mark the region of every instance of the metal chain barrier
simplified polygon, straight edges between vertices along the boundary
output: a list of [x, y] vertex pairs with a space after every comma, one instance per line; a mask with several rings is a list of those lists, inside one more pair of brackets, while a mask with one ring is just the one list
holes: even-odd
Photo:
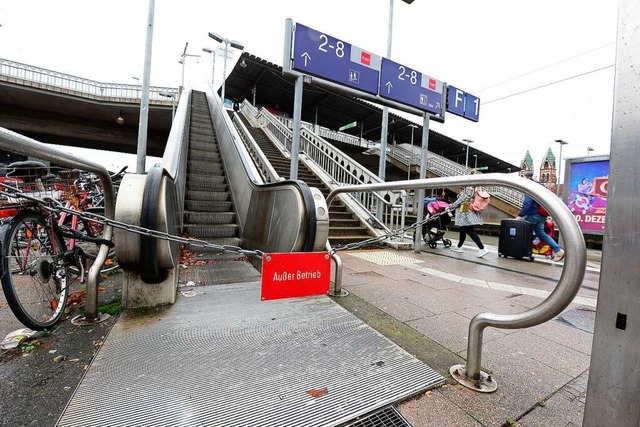
[[[106, 225], [143, 235], [202, 248], [209, 248], [224, 252], [232, 253], [255, 257], [261, 259], [265, 253], [258, 250], [246, 250], [236, 246], [228, 245], [219, 245], [198, 239], [176, 236], [168, 233], [116, 221], [95, 213], [85, 211], [81, 212], [65, 207], [61, 202], [50, 197], [42, 198], [35, 197], [5, 183], [0, 183], [0, 187], [4, 187], [5, 190], [0, 189], [0, 195], [13, 198], [19, 197], [39, 205], [42, 209], [58, 214], [62, 212], [79, 217], [81, 219], [88, 221], [95, 222], [103, 226]], [[26, 207], [28, 205], [20, 205]]]
[[465, 197], [461, 197], [451, 204], [443, 211], [431, 216], [427, 215], [420, 221], [418, 221], [413, 224], [400, 229], [393, 230], [386, 234], [385, 234], [358, 242], [350, 243], [340, 247], [331, 249], [331, 255], [339, 251], [348, 250], [353, 250], [385, 240], [404, 235], [405, 232], [412, 230], [416, 230], [423, 225], [428, 222], [438, 218], [443, 215], [448, 215], [458, 207], [464, 203], [470, 200], [473, 193], [466, 192]]
[[[211, 248], [222, 252], [239, 254], [261, 259], [265, 253], [258, 250], [246, 250], [236, 246], [228, 245], [219, 245], [198, 239], [177, 236], [167, 233], [109, 219], [99, 214], [88, 212], [81, 212], [65, 207], [61, 202], [50, 197], [42, 198], [35, 197], [5, 183], [0, 183], [0, 187], [4, 187], [5, 191], [0, 189], [0, 195], [13, 198], [19, 197], [40, 205], [42, 209], [58, 214], [62, 212], [76, 216], [87, 221], [95, 222], [101, 225], [107, 225], [142, 235], [202, 248]], [[392, 230], [388, 233], [335, 248], [330, 251], [332, 255], [339, 251], [357, 249], [392, 238], [402, 236], [405, 232], [417, 229], [426, 223], [438, 218], [443, 215], [447, 215], [461, 205], [469, 200], [473, 195], [468, 193], [463, 197], [459, 198], [446, 209], [434, 215], [428, 215], [420, 221], [400, 229]]]

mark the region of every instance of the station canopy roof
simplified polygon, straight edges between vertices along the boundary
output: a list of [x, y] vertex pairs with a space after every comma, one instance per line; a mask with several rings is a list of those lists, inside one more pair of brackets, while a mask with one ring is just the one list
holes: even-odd
[[[354, 121], [358, 125], [343, 132], [358, 136], [377, 143], [380, 139], [382, 116], [382, 108], [374, 104], [315, 85], [305, 83], [302, 101], [302, 120], [335, 130]], [[255, 104], [259, 107], [268, 107], [292, 118], [294, 105], [294, 78], [283, 74], [282, 67], [244, 51], [226, 80], [225, 98], [253, 101], [255, 87]], [[430, 129], [428, 150], [460, 164], [465, 164], [467, 146], [465, 142], [455, 140]], [[469, 166], [482, 167], [484, 173], [518, 171], [519, 167], [483, 152], [469, 145]], [[411, 125], [415, 123], [390, 111], [388, 124], [389, 146], [395, 140], [396, 144], [411, 143]], [[421, 145], [422, 135], [422, 125], [414, 129], [413, 145]]]

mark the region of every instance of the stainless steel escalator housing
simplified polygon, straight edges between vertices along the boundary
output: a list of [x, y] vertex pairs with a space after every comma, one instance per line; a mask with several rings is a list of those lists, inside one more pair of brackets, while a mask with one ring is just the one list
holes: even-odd
[[[219, 98], [211, 89], [205, 91], [218, 139], [241, 232], [244, 249], [276, 252], [323, 251], [327, 242], [329, 218], [326, 203], [320, 191], [298, 181], [284, 181], [271, 184], [264, 184]], [[132, 225], [153, 228], [169, 234], [181, 234], [186, 179], [188, 135], [190, 112], [190, 91], [184, 90], [181, 96], [162, 164], [154, 166], [147, 174], [129, 174], [121, 185], [121, 192], [116, 204], [116, 220]], [[116, 251], [125, 271], [123, 290], [123, 307], [128, 308], [150, 307], [174, 303], [177, 286], [176, 268], [179, 252], [177, 243], [117, 229], [115, 233]], [[145, 211], [150, 208], [156, 211], [154, 215]], [[159, 180], [152, 186], [150, 180]], [[151, 206], [145, 206], [146, 200]]]

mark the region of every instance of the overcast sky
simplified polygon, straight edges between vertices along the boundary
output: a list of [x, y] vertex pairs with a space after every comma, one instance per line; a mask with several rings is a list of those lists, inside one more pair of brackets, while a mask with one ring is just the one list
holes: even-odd
[[[529, 149], [537, 167], [549, 147], [558, 155], [558, 144], [553, 141], [560, 138], [570, 142], [563, 149], [563, 159], [587, 155], [587, 147], [593, 147], [592, 155], [609, 153], [611, 129], [617, 12], [617, 2], [612, 0], [541, 0], [534, 2], [507, 0], [417, 0], [411, 5], [395, 0], [391, 59], [481, 97], [480, 120], [477, 124], [449, 114], [444, 124], [432, 123], [432, 129], [459, 140], [466, 138], [474, 141], [474, 147], [518, 165]], [[284, 20], [288, 18], [382, 56], [386, 56], [389, 12], [389, 0], [334, 0], [310, 1], [288, 0], [181, 1], [155, 0], [151, 85], [177, 87], [181, 83], [182, 67], [178, 62], [188, 41], [188, 54], [203, 56], [186, 58], [185, 81], [194, 85], [211, 74], [211, 55], [202, 52], [203, 47], [217, 47], [218, 43], [206, 36], [212, 31], [243, 43], [247, 52], [281, 65], [284, 35]], [[0, 0], [0, 57], [103, 82], [137, 83], [132, 77], [142, 77], [148, 9], [148, 1], [133, 0]], [[221, 79], [223, 58], [219, 56], [216, 62], [216, 79]]]

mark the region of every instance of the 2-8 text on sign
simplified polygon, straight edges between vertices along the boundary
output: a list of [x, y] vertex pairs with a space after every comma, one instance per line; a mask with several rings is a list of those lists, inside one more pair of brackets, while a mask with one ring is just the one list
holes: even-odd
[[330, 80], [372, 94], [377, 94], [381, 57], [372, 53], [359, 48], [341, 40], [298, 23], [295, 27], [295, 38], [293, 58], [293, 69]]

